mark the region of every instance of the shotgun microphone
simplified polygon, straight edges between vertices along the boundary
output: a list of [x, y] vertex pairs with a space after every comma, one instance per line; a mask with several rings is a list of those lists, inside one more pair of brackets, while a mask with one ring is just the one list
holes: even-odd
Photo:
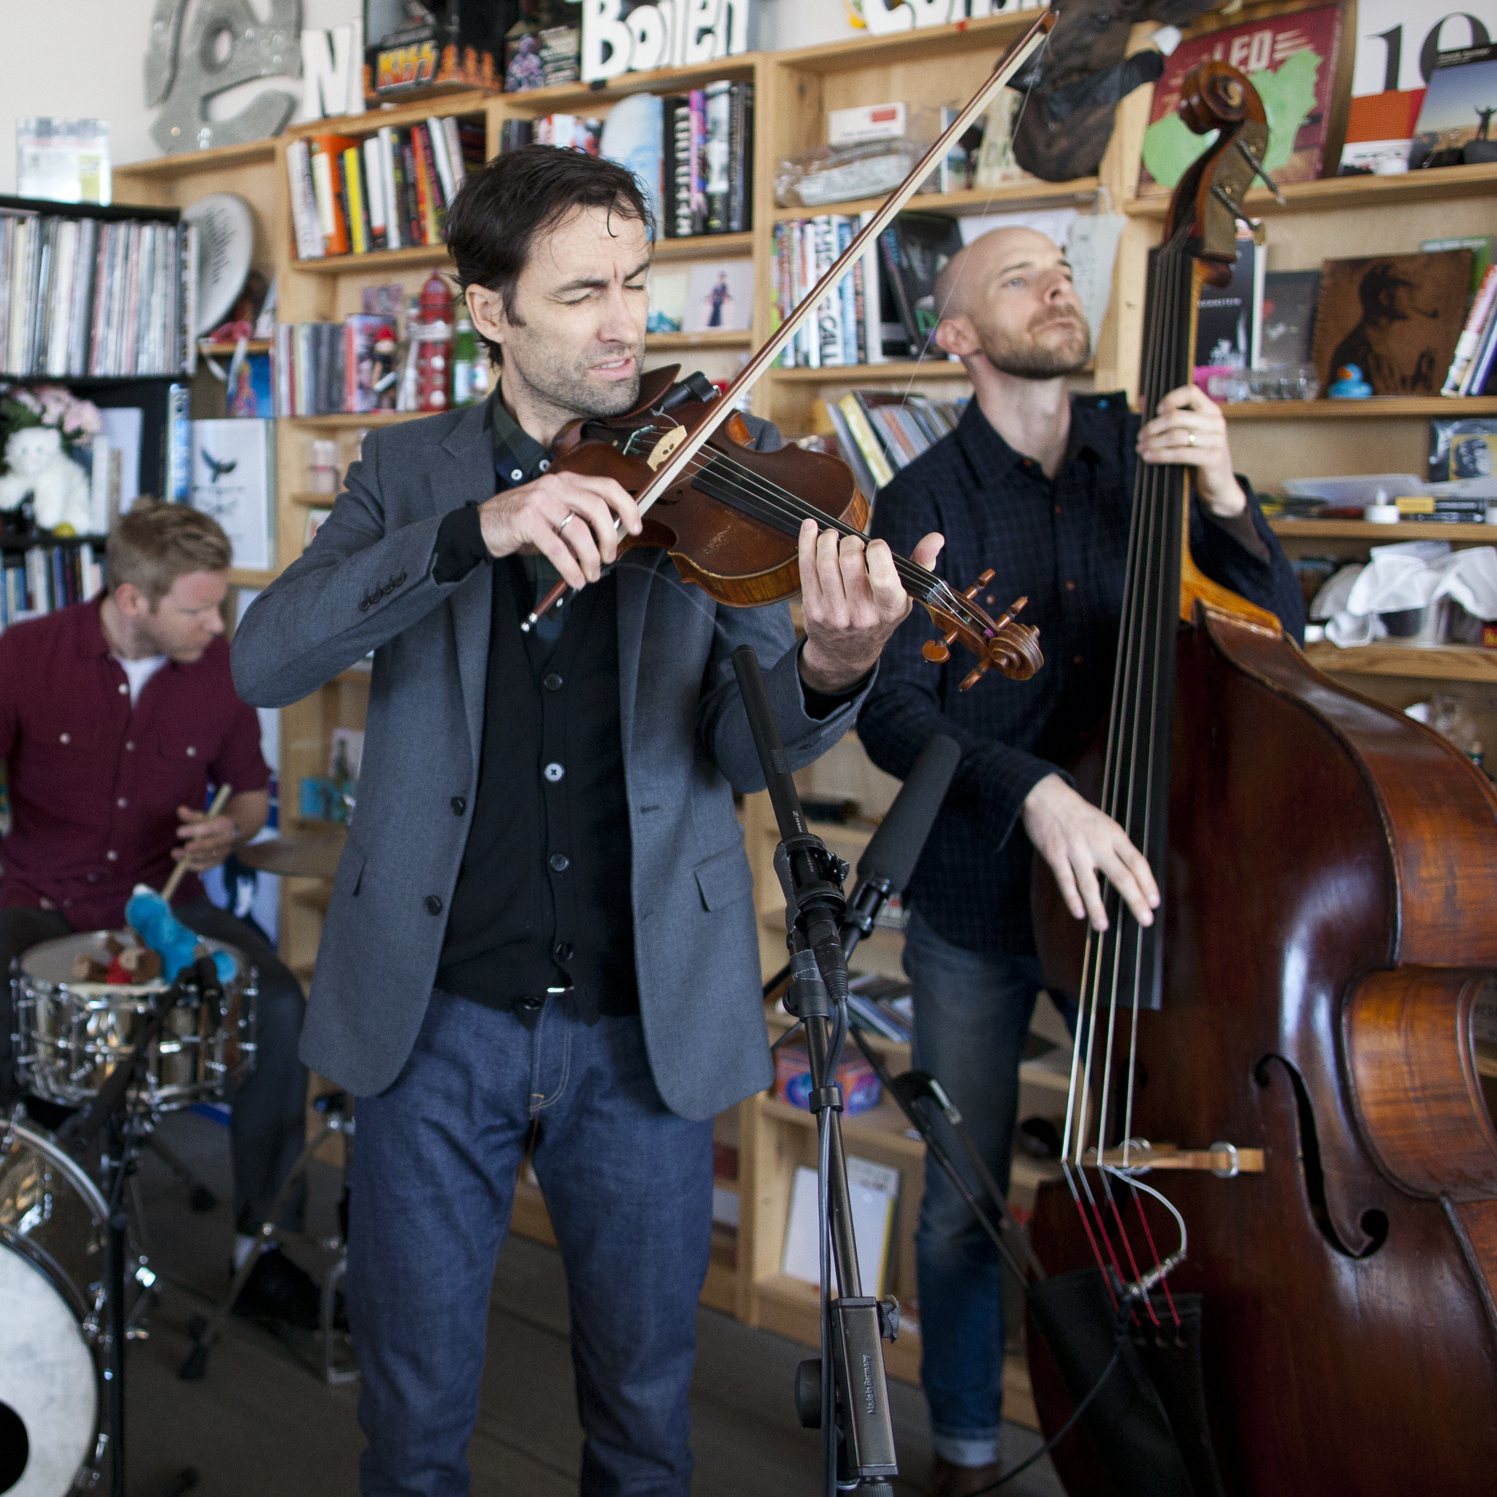
[[859, 941], [872, 933], [876, 919], [889, 898], [906, 887], [961, 759], [961, 748], [953, 738], [938, 733], [926, 743], [894, 801], [861, 856], [857, 866], [858, 879], [841, 926], [844, 953], [849, 957]]

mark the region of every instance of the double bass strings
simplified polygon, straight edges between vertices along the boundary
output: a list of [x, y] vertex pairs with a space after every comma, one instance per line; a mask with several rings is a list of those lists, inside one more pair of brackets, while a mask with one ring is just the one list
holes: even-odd
[[[1101, 805], [1147, 853], [1154, 817], [1153, 752], [1166, 702], [1165, 650], [1173, 641], [1168, 627], [1178, 587], [1171, 587], [1182, 506], [1177, 501], [1179, 474], [1150, 467], [1140, 474], [1125, 577], [1123, 620], [1110, 717]], [[1138, 1194], [1136, 1176], [1127, 1167], [1136, 1066], [1137, 1008], [1142, 984], [1144, 948], [1141, 934], [1133, 941], [1134, 1016], [1130, 1035], [1122, 1167], [1105, 1164], [1107, 1121], [1110, 1115], [1117, 1016], [1129, 915], [1115, 889], [1106, 888], [1103, 897], [1111, 918], [1107, 932], [1087, 932], [1062, 1162], [1065, 1175], [1099, 1266], [1106, 1268], [1089, 1220], [1088, 1208], [1121, 1280], [1121, 1267], [1084, 1168], [1091, 1133], [1092, 1087], [1104, 982], [1109, 991], [1101, 1095], [1096, 1104], [1096, 1155], [1102, 1191], [1136, 1278], [1138, 1265], [1109, 1182], [1113, 1173], [1130, 1184], [1159, 1277], [1164, 1272]], [[1178, 330], [1172, 340], [1151, 340], [1142, 373], [1143, 405], [1150, 414], [1177, 380], [1183, 344], [1188, 338], [1188, 319], [1179, 316], [1190, 288], [1189, 262], [1182, 235], [1155, 251], [1146, 324]]]

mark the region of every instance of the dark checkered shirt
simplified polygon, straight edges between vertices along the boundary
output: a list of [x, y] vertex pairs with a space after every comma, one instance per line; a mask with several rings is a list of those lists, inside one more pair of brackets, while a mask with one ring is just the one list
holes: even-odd
[[[905, 894], [940, 935], [957, 946], [974, 951], [1028, 953], [1034, 950], [1028, 893], [1033, 850], [1019, 822], [1023, 801], [1035, 783], [1075, 757], [1084, 733], [1105, 724], [1120, 615], [1139, 420], [1120, 395], [1073, 402], [1070, 442], [1062, 467], [1052, 482], [1035, 462], [1012, 450], [971, 400], [956, 431], [900, 472], [878, 497], [872, 530], [905, 557], [924, 534], [938, 530], [947, 540], [935, 570], [960, 589], [989, 567], [996, 574], [979, 601], [994, 616], [1020, 595], [1029, 597], [1021, 619], [1040, 628], [1046, 666], [1026, 683], [1013, 682], [991, 672], [967, 694], [957, 689], [972, 664], [958, 645], [943, 668], [924, 662], [919, 646], [934, 634], [928, 614], [918, 605], [884, 650], [877, 679], [859, 717], [859, 734], [875, 764], [895, 776], [906, 776], [924, 743], [937, 732], [952, 735], [964, 749], [961, 765]], [[1252, 527], [1214, 522], [1194, 505], [1189, 529], [1192, 553], [1206, 575], [1276, 614], [1298, 640], [1305, 620], [1300, 586], [1245, 481]]]

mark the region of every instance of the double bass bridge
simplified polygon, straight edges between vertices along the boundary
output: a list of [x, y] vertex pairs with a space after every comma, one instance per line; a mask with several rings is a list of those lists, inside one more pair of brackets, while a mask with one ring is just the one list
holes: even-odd
[[1265, 1171], [1265, 1151], [1260, 1148], [1242, 1148], [1227, 1142], [1217, 1142], [1204, 1149], [1187, 1149], [1168, 1144], [1151, 1144], [1146, 1141], [1136, 1141], [1125, 1149], [1120, 1147], [1103, 1151], [1089, 1150], [1082, 1158], [1082, 1164], [1136, 1172], [1159, 1170], [1208, 1171], [1220, 1178], [1229, 1179], [1241, 1174], [1257, 1174]]

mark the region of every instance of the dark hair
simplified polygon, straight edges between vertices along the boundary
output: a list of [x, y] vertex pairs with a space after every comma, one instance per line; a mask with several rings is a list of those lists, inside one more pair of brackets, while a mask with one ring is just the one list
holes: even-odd
[[[461, 289], [476, 284], [501, 295], [506, 317], [515, 322], [514, 295], [517, 281], [527, 262], [535, 239], [576, 208], [603, 208], [622, 218], [640, 221], [653, 241], [655, 222], [638, 180], [625, 166], [571, 149], [545, 145], [526, 145], [505, 152], [466, 179], [446, 218], [446, 238]], [[503, 359], [500, 347], [482, 338], [495, 365]]]

